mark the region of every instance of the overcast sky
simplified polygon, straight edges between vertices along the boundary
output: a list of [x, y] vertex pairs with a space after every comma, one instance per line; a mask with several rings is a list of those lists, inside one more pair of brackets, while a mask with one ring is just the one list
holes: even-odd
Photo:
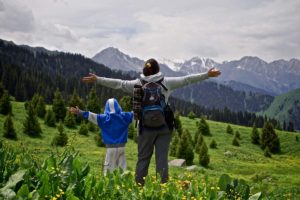
[[110, 46], [116, 47], [125, 53], [145, 60], [151, 57], [159, 59], [163, 58], [185, 60], [195, 56], [211, 58], [219, 62], [226, 60], [237, 60], [244, 56], [257, 56], [267, 61], [282, 59], [300, 58], [300, 1], [296, 0], [183, 0], [68, 0], [0, 0], [0, 38], [13, 41], [17, 44], [25, 44], [33, 46], [42, 46], [48, 49], [82, 54], [88, 57], [92, 57], [101, 50]]

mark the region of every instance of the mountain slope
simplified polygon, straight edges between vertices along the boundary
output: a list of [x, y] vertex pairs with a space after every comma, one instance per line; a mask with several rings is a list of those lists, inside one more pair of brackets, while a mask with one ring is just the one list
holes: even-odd
[[294, 126], [295, 129], [300, 130], [300, 88], [295, 90], [294, 90], [282, 95], [275, 97], [274, 101], [272, 103], [269, 107], [263, 114], [273, 118], [278, 119], [282, 124], [285, 120], [287, 126], [288, 122], [292, 122]]
[[[125, 54], [118, 49], [113, 47], [109, 47], [101, 51], [95, 55], [92, 59], [96, 62], [102, 64], [103, 64], [113, 70], [131, 71], [135, 71], [136, 72], [141, 73], [144, 65], [144, 61], [138, 58], [134, 57], [130, 57], [129, 55]], [[169, 68], [169, 67], [164, 64], [160, 64], [160, 68], [161, 72], [170, 76], [177, 76], [183, 73], [178, 72], [175, 72]]]

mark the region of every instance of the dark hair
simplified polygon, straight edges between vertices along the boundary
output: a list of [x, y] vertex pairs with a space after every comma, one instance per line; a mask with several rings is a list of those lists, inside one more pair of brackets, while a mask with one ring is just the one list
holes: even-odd
[[155, 59], [151, 58], [152, 59], [147, 60], [144, 65], [143, 72], [144, 75], [147, 76], [155, 74], [159, 72], [160, 70], [159, 64], [158, 63]]

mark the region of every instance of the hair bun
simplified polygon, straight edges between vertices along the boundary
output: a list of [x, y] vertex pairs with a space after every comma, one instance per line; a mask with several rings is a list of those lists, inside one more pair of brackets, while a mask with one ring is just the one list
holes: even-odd
[[151, 68], [151, 63], [147, 62], [146, 65], [147, 68]]

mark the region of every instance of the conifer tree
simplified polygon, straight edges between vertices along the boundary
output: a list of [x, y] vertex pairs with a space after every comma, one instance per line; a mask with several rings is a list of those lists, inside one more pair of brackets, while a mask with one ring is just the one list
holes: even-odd
[[256, 126], [254, 123], [251, 135], [251, 140], [252, 144], [254, 144], [259, 145], [260, 143], [260, 138], [258, 130], [256, 127]]
[[38, 105], [39, 97], [40, 97], [38, 93], [35, 93], [31, 99], [31, 103], [34, 109], [36, 109], [37, 103]]
[[135, 128], [134, 127], [134, 123], [131, 123], [128, 128], [128, 137], [129, 139], [133, 139], [134, 138], [134, 134], [136, 134]]
[[74, 89], [71, 97], [68, 103], [69, 107], [74, 107], [78, 106], [80, 108], [78, 109], [85, 110], [85, 108], [83, 100], [78, 94], [76, 90], [77, 89]]
[[[201, 135], [201, 134], [198, 128], [197, 129], [194, 135], [194, 144], [197, 145], [197, 140], [198, 142], [199, 135]], [[197, 120], [196, 125], [198, 127], [199, 122]], [[196, 147], [195, 146], [195, 148], [196, 148]], [[200, 148], [200, 147], [199, 146], [199, 148]]]
[[88, 129], [84, 121], [82, 121], [79, 131], [79, 134], [82, 135], [86, 135], [87, 137], [88, 133]]
[[237, 130], [236, 129], [235, 136], [237, 139], [241, 139], [240, 132]]
[[210, 148], [215, 149], [217, 148], [217, 144], [215, 140], [213, 139], [210, 144]]
[[57, 122], [61, 120], [62, 121], [64, 121], [64, 117], [65, 119], [67, 109], [66, 108], [65, 103], [60, 91], [57, 89], [54, 95], [53, 103], [52, 108], [53, 111], [55, 115], [56, 119]]
[[239, 142], [236, 136], [235, 135], [232, 141], [232, 145], [236, 146], [240, 146]]
[[233, 130], [229, 124], [226, 129], [226, 133], [231, 134], [233, 134]]
[[203, 142], [200, 149], [199, 156], [199, 164], [205, 167], [207, 167], [210, 161], [210, 156], [208, 154], [208, 150], [207, 146], [205, 142]]
[[203, 138], [202, 134], [200, 134], [197, 140], [197, 142], [195, 146], [195, 152], [199, 154], [201, 149], [202, 143], [204, 142], [204, 138]]
[[76, 120], [74, 114], [73, 114], [69, 111], [67, 111], [67, 112], [64, 123], [65, 123], [65, 125], [69, 128], [75, 128], [76, 126]]
[[132, 110], [132, 106], [131, 97], [126, 95], [127, 96], [123, 96], [120, 101], [120, 106], [121, 106], [123, 111], [126, 112], [128, 112]]
[[46, 113], [46, 107], [44, 99], [44, 97], [40, 96], [39, 96], [37, 104], [35, 109], [38, 117], [43, 118], [44, 118], [44, 117]]
[[94, 140], [95, 138], [96, 144], [97, 146], [101, 147], [105, 147], [105, 145], [103, 141], [101, 133], [100, 133], [96, 135], [95, 134]]
[[3, 93], [2, 97], [0, 99], [0, 113], [4, 115], [12, 114], [12, 106], [10, 101], [10, 97], [8, 92], [6, 89]]
[[271, 158], [271, 153], [269, 147], [266, 147], [264, 151], [264, 156], [267, 157]]
[[17, 135], [15, 129], [14, 130], [14, 126], [11, 115], [10, 113], [6, 118], [5, 122], [4, 123], [3, 129], [4, 133], [4, 137], [9, 139], [13, 139], [15, 140], [17, 139]]
[[100, 113], [101, 111], [101, 105], [100, 100], [101, 99], [97, 98], [96, 89], [97, 88], [93, 87], [90, 92], [89, 94], [87, 106], [88, 110], [95, 113]]
[[89, 121], [87, 124], [87, 127], [90, 132], [97, 132], [98, 129], [96, 125]]
[[268, 146], [271, 153], [276, 153], [280, 152], [280, 142], [278, 137], [277, 134], [276, 134], [272, 124], [270, 122], [266, 122], [262, 130], [261, 145], [261, 146], [263, 150]]
[[56, 120], [55, 115], [52, 109], [48, 109], [45, 116], [45, 124], [50, 127], [55, 127], [56, 125]]
[[187, 129], [183, 130], [185, 131], [188, 137], [188, 140], [191, 145], [192, 149], [194, 146], [194, 142], [191, 135], [189, 130]]
[[196, 116], [194, 112], [192, 111], [190, 111], [188, 115], [187, 115], [189, 119], [195, 119]]
[[31, 102], [29, 102], [27, 110], [27, 115], [25, 120], [23, 124], [23, 132], [28, 135], [34, 137], [39, 137], [42, 132], [42, 131], [39, 124], [34, 108]]
[[180, 139], [178, 133], [175, 132], [175, 133], [172, 138], [172, 140], [170, 146], [169, 155], [175, 157], [176, 157], [176, 153], [178, 145]]
[[[68, 103], [69, 107], [76, 107], [76, 105], [79, 109], [84, 110], [85, 110], [85, 107], [83, 99], [80, 97], [79, 96], [75, 88], [73, 91], [73, 93], [71, 97], [69, 102]], [[82, 118], [78, 117], [75, 116], [75, 119], [77, 124], [81, 124]], [[95, 129], [95, 126], [93, 124], [90, 126], [91, 123], [90, 122], [88, 128]], [[93, 132], [96, 130], [90, 130]]]
[[188, 135], [188, 133], [185, 129], [182, 134], [178, 145], [176, 154], [178, 158], [181, 158], [186, 160], [186, 164], [189, 165], [191, 165], [193, 163], [194, 155], [193, 149], [191, 145], [191, 141], [189, 141], [190, 139]]
[[199, 124], [198, 125], [199, 132], [204, 136], [209, 136], [211, 135], [210, 131], [209, 126], [203, 116], [200, 120]]
[[183, 130], [182, 129], [182, 125], [180, 119], [180, 114], [177, 110], [175, 113], [175, 117], [174, 122], [175, 120], [174, 125], [175, 123], [175, 128], [177, 131], [180, 137], [181, 137]]
[[68, 138], [67, 134], [64, 131], [64, 129], [62, 121], [60, 121], [58, 127], [57, 126], [58, 131], [58, 135], [54, 137], [53, 142], [52, 140], [52, 145], [59, 146], [66, 146], [68, 142]]

